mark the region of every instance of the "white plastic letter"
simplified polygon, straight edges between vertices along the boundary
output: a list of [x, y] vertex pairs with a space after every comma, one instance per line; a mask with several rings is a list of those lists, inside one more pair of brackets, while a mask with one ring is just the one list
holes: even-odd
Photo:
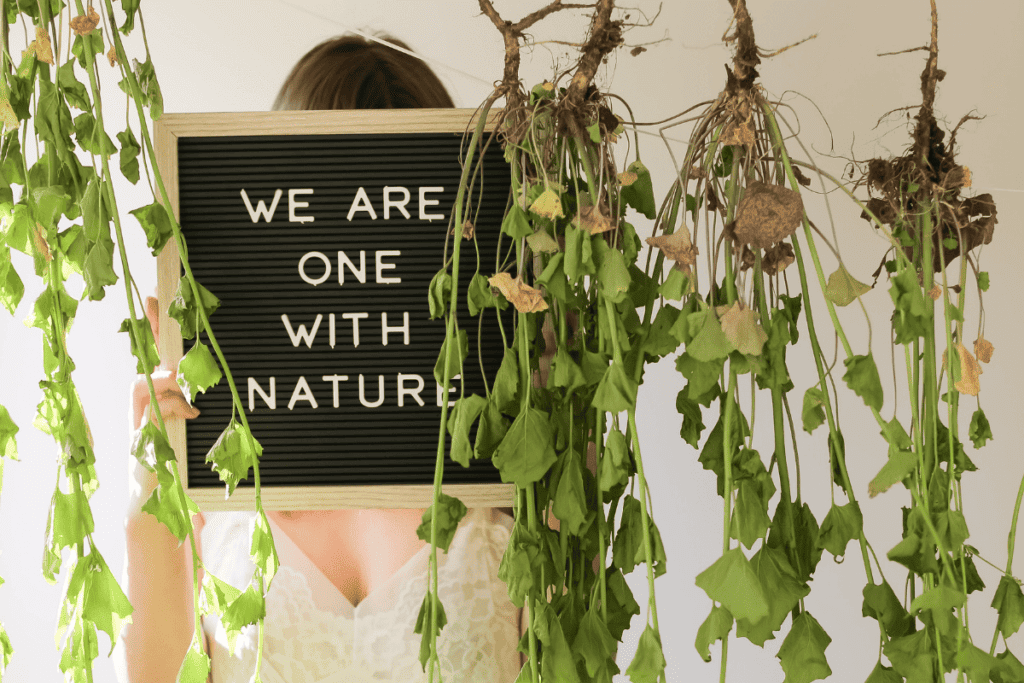
[[288, 197], [289, 209], [289, 221], [301, 223], [312, 222], [315, 220], [313, 216], [296, 216], [295, 211], [298, 208], [307, 208], [309, 203], [295, 200], [296, 195], [313, 195], [314, 189], [289, 189]]
[[[421, 407], [425, 405], [419, 394], [423, 389], [425, 385], [422, 376], [415, 374], [406, 374], [400, 373], [397, 375], [398, 393], [398, 403], [399, 407], [404, 407], [404, 396], [409, 395], [413, 397], [417, 404]], [[405, 380], [414, 380], [418, 385], [414, 388], [406, 388], [404, 384]]]
[[[437, 407], [443, 407], [444, 393], [443, 385], [435, 383], [436, 385], [436, 403]], [[449, 385], [449, 394], [455, 393], [457, 391], [457, 387], [453, 385]], [[448, 400], [448, 406], [450, 407], [454, 406], [456, 401], [454, 400]], [[457, 379], [461, 376], [457, 375], [452, 379]]]
[[399, 326], [388, 326], [387, 312], [382, 312], [381, 316], [382, 318], [382, 345], [387, 347], [389, 333], [402, 331], [404, 339], [403, 344], [410, 345], [410, 325], [408, 312], [403, 312], [403, 325]]
[[[314, 251], [308, 252], [300, 259], [298, 266], [299, 275], [304, 281], [314, 286], [321, 284], [329, 278], [331, 273], [331, 265], [328, 258], [321, 252]], [[311, 258], [317, 258], [324, 264], [325, 270], [324, 274], [318, 278], [311, 278], [305, 272], [305, 264]]]
[[346, 375], [326, 375], [322, 377], [323, 381], [332, 383], [333, 391], [333, 408], [339, 408], [339, 382], [348, 380], [350, 378]]
[[367, 401], [365, 394], [365, 379], [363, 374], [360, 373], [358, 382], [360, 403], [367, 408], [375, 408], [381, 406], [384, 400], [384, 375], [378, 375], [378, 397], [376, 401], [372, 403]]
[[253, 207], [245, 189], [241, 189], [240, 193], [253, 223], [257, 223], [259, 217], [263, 217], [266, 222], [270, 222], [272, 219], [279, 201], [282, 195], [282, 189], [277, 189], [269, 209], [268, 210], [263, 200], [259, 200], [255, 209]]
[[359, 320], [362, 319], [368, 318], [368, 313], [364, 312], [358, 313], [346, 313], [342, 314], [342, 317], [352, 321], [353, 329], [353, 347], [357, 348], [360, 342], [359, 329]]
[[425, 211], [426, 207], [439, 205], [440, 201], [426, 198], [426, 193], [430, 192], [433, 193], [445, 191], [443, 187], [419, 187], [419, 219], [428, 221], [437, 220], [442, 220], [446, 217], [442, 214], [427, 214]]
[[269, 395], [264, 391], [255, 378], [249, 376], [248, 381], [248, 390], [249, 408], [250, 412], [255, 411], [255, 394], [258, 393], [269, 408], [272, 410], [276, 409], [276, 377], [270, 377], [270, 391]]
[[287, 314], [282, 314], [281, 318], [286, 328], [286, 330], [295, 348], [299, 346], [300, 341], [304, 341], [309, 349], [311, 347], [323, 318], [322, 314], [318, 314], [315, 320], [311, 331], [307, 331], [305, 324], [300, 324], [297, 331], [294, 330]]
[[364, 188], [360, 186], [347, 213], [347, 220], [351, 221], [354, 215], [358, 211], [367, 212], [374, 221], [378, 218]]
[[358, 270], [345, 252], [338, 250], [338, 277], [339, 285], [344, 285], [344, 272], [346, 264], [359, 282], [365, 284], [366, 282], [366, 266], [365, 251], [360, 250], [360, 266]]
[[[390, 208], [397, 208], [406, 219], [410, 219], [410, 215], [406, 208], [410, 200], [410, 193], [405, 187], [397, 186], [385, 186], [383, 192], [384, 218], [386, 220], [390, 219]], [[389, 198], [392, 192], [401, 193], [404, 198], [399, 201], [393, 201]]]
[[387, 263], [382, 260], [385, 257], [401, 257], [401, 251], [395, 250], [384, 250], [375, 252], [376, 256], [376, 282], [383, 284], [396, 284], [401, 282], [401, 277], [383, 277], [383, 270], [389, 270], [397, 268], [395, 263]]
[[313, 409], [318, 409], [318, 404], [310, 389], [308, 384], [304, 376], [300, 376], [288, 404], [288, 409], [292, 410], [298, 401], [307, 401]]

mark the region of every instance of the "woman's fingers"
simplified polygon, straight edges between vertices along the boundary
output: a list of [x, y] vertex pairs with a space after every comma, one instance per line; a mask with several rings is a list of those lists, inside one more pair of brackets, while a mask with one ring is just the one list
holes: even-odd
[[[170, 371], [164, 370], [152, 373], [153, 384], [158, 406], [163, 417], [179, 417], [187, 419], [191, 419], [199, 415], [200, 411], [188, 403], [176, 381], [176, 375]], [[148, 384], [144, 377], [140, 377], [133, 386], [133, 428], [137, 430], [142, 423], [144, 413], [151, 405], [151, 398]], [[150, 419], [155, 421], [155, 411], [150, 410]]]

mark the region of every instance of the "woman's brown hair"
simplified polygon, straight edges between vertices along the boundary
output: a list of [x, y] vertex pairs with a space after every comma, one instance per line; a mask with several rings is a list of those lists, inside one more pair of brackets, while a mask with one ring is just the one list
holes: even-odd
[[[274, 103], [274, 110], [392, 109], [397, 108], [450, 108], [456, 106], [434, 72], [421, 60], [382, 44], [354, 35], [346, 35], [323, 42], [300, 59], [285, 81]], [[410, 49], [404, 43], [383, 34], [381, 39], [405, 49]]]

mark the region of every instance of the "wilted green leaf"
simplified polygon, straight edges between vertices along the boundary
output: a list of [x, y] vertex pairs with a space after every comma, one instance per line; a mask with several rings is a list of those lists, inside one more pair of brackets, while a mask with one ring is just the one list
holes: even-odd
[[225, 482], [228, 496], [232, 493], [240, 480], [248, 477], [249, 470], [255, 459], [262, 455], [262, 446], [255, 439], [248, 430], [235, 420], [232, 420], [229, 425], [222, 433], [206, 456], [206, 463], [212, 463], [213, 470], [217, 472], [221, 480]]
[[769, 612], [764, 590], [759, 581], [756, 574], [740, 548], [734, 548], [724, 553], [714, 564], [697, 576], [696, 585], [704, 590], [712, 600], [719, 602], [737, 619], [745, 619], [751, 623], [755, 623], [767, 616]]
[[824, 292], [826, 297], [838, 306], [847, 306], [859, 297], [871, 290], [870, 286], [858, 281], [849, 273], [844, 264], [840, 263], [838, 269], [830, 275]]
[[823, 653], [832, 640], [809, 612], [803, 611], [795, 620], [777, 655], [786, 674], [784, 683], [805, 683], [826, 678], [833, 674]]
[[540, 480], [557, 459], [554, 448], [554, 431], [549, 415], [538, 409], [532, 407], [519, 414], [510, 427], [493, 455], [493, 461], [500, 473], [503, 482], [512, 482], [521, 487]]
[[434, 507], [438, 508], [436, 545], [447, 553], [460, 521], [467, 514], [467, 508], [459, 499], [442, 493], [435, 503], [424, 511], [421, 523], [417, 529], [417, 537], [425, 542], [430, 544], [431, 534], [431, 527]]
[[843, 378], [846, 383], [856, 394], [862, 398], [867, 406], [879, 411], [883, 403], [883, 392], [878, 371], [872, 354], [853, 356], [843, 361], [847, 371]]
[[177, 382], [190, 403], [193, 402], [198, 393], [204, 393], [219, 382], [222, 376], [221, 370], [207, 346], [198, 340], [181, 360], [178, 367]]
[[714, 604], [709, 615], [698, 629], [695, 643], [695, 647], [702, 658], [706, 662], [711, 662], [710, 645], [719, 640], [725, 640], [732, 628], [733, 618], [729, 611]]

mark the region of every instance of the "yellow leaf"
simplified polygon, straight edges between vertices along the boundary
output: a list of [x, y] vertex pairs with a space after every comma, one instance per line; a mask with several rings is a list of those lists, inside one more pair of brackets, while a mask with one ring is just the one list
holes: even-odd
[[871, 287], [854, 279], [842, 263], [839, 268], [830, 275], [825, 291], [825, 296], [839, 306], [847, 306], [860, 296], [870, 291]]
[[489, 284], [500, 291], [505, 298], [521, 313], [533, 313], [545, 310], [549, 307], [544, 299], [541, 291], [523, 283], [519, 278], [514, 279], [507, 273], [498, 273], [489, 279]]
[[689, 273], [689, 267], [694, 265], [698, 251], [696, 246], [692, 244], [688, 231], [684, 228], [670, 235], [663, 235], [646, 239], [646, 243], [661, 250], [666, 257], [677, 262], [676, 267], [684, 273]]
[[760, 355], [768, 337], [759, 322], [759, 315], [754, 311], [744, 307], [740, 301], [736, 301], [720, 318], [722, 330], [729, 342], [740, 352], [749, 355]]
[[534, 201], [530, 207], [531, 211], [539, 216], [550, 219], [564, 217], [559, 195], [558, 193], [551, 189], [547, 189]]
[[940, 286], [936, 282], [932, 287], [927, 293], [928, 297], [934, 301], [938, 301], [942, 295], [942, 291]]
[[110, 66], [117, 66], [118, 60], [116, 49], [116, 45], [112, 45], [106, 56], [109, 62]]
[[621, 186], [629, 186], [636, 182], [638, 178], [637, 174], [631, 171], [626, 171], [619, 174], [618, 179]]
[[579, 227], [592, 235], [598, 234], [614, 230], [616, 226], [603, 212], [600, 208], [596, 209], [592, 206], [584, 206], [580, 210], [573, 222]]
[[75, 34], [81, 36], [87, 35], [98, 26], [100, 18], [94, 7], [90, 7], [87, 15], [81, 15], [71, 18], [70, 25]]
[[[983, 371], [979, 363], [963, 344], [957, 343], [956, 349], [960, 359], [960, 379], [953, 385], [960, 393], [973, 396], [977, 396], [980, 389], [979, 376]], [[946, 352], [943, 352], [943, 365], [948, 368]]]
[[974, 343], [974, 351], [979, 361], [986, 363], [990, 362], [994, 351], [994, 347], [991, 342], [980, 336]]
[[2, 119], [4, 131], [14, 130], [20, 127], [19, 121], [10, 104], [8, 97], [4, 96], [0, 96], [0, 121]]
[[54, 60], [51, 43], [48, 33], [44, 27], [36, 27], [35, 32], [36, 40], [32, 42], [35, 46], [35, 52], [38, 60], [46, 63], [52, 65], [54, 64]]

